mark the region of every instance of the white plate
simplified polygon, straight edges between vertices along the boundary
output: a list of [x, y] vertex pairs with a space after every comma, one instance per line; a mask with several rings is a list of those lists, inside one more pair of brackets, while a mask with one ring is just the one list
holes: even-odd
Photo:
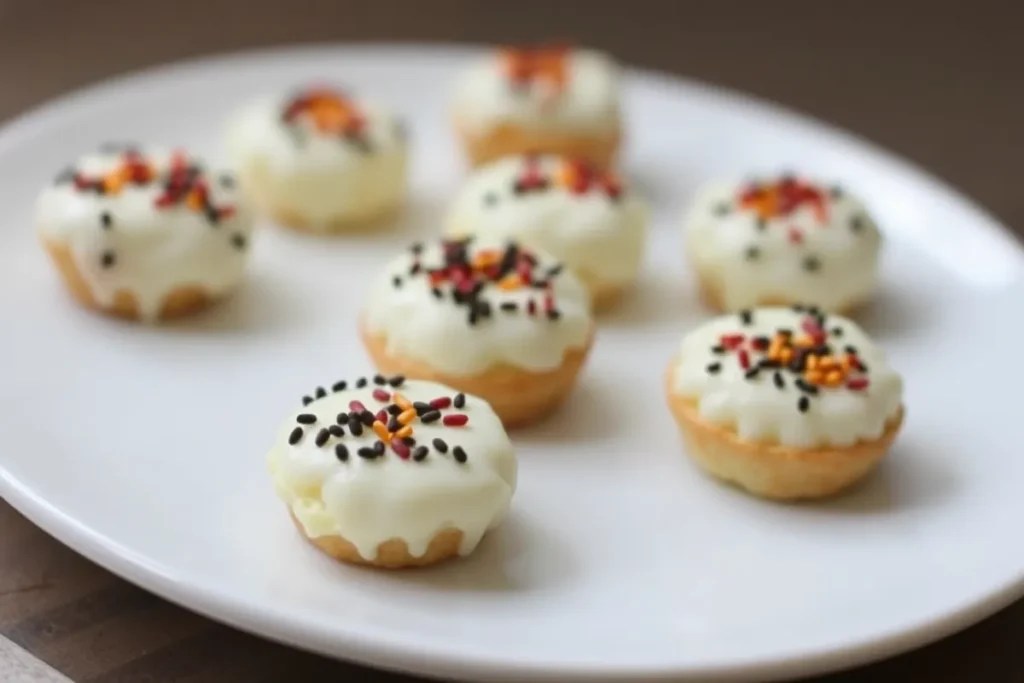
[[[1024, 584], [1024, 546], [1021, 542], [1024, 424], [1019, 409], [1022, 251], [995, 222], [948, 188], [861, 141], [767, 105], [663, 76], [633, 72], [628, 80], [629, 172], [657, 209], [645, 276], [637, 294], [604, 322], [594, 355], [573, 400], [554, 421], [515, 436], [521, 452], [521, 484], [509, 522], [466, 561], [424, 571], [377, 573], [338, 566], [301, 542], [269, 487], [263, 458], [280, 420], [308, 388], [368, 369], [353, 329], [366, 274], [415, 236], [429, 236], [462, 170], [445, 124], [443, 95], [468, 51], [382, 47], [274, 51], [158, 69], [71, 95], [19, 119], [0, 135], [0, 310], [4, 320], [0, 492], [29, 518], [86, 556], [160, 595], [244, 629], [320, 652], [399, 669], [460, 678], [638, 679], [665, 677], [764, 678], [816, 672], [891, 654], [949, 633], [1007, 604]], [[906, 375], [909, 419], [888, 464], [860, 490], [825, 505], [768, 505], [706, 480], [686, 461], [662, 398], [660, 374], [681, 333], [703, 318], [684, 265], [676, 219], [698, 182], [718, 174], [785, 168], [823, 174], [864, 195], [888, 233], [883, 297], [863, 318]], [[251, 281], [238, 297], [211, 314], [161, 330], [116, 323], [79, 310], [60, 289], [29, 228], [33, 194], [73, 157], [107, 139], [183, 143], [216, 155], [220, 121], [247, 97], [314, 79], [333, 79], [393, 102], [410, 120], [415, 149], [415, 199], [401, 229], [391, 233], [331, 241], [268, 229], [258, 238]]]

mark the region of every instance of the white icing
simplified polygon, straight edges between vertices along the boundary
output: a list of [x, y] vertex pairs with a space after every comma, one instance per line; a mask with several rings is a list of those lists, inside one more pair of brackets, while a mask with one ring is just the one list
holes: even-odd
[[[440, 299], [433, 294], [425, 271], [444, 266], [441, 242], [427, 244], [418, 258], [422, 270], [415, 276], [408, 275], [417, 257], [409, 250], [388, 264], [372, 284], [364, 319], [370, 333], [385, 336], [388, 354], [422, 360], [435, 369], [451, 374], [475, 375], [502, 363], [530, 371], [545, 371], [560, 367], [567, 351], [586, 347], [592, 330], [589, 295], [581, 282], [566, 269], [549, 280], [560, 317], [552, 321], [539, 309], [545, 295], [539, 290], [528, 287], [506, 291], [487, 285], [479, 297], [490, 304], [493, 314], [470, 326], [467, 321], [468, 307], [453, 302], [450, 283], [439, 284]], [[504, 249], [507, 242], [482, 238], [470, 241], [470, 255], [485, 249]], [[537, 274], [542, 275], [558, 263], [549, 256], [535, 252], [538, 261]], [[499, 309], [502, 302], [515, 302], [520, 309], [512, 314]], [[526, 315], [527, 302], [532, 299], [538, 306], [537, 316]], [[394, 277], [402, 279], [401, 287], [394, 286]]]
[[[284, 423], [267, 461], [277, 491], [310, 536], [340, 535], [353, 544], [364, 559], [374, 560], [379, 544], [394, 538], [405, 541], [412, 556], [423, 556], [432, 538], [443, 529], [462, 530], [461, 555], [471, 554], [485, 533], [504, 518], [516, 487], [517, 465], [512, 445], [496, 415], [484, 400], [467, 395], [464, 408], [444, 408], [442, 414], [463, 413], [470, 417], [467, 426], [449, 428], [438, 421], [428, 424], [415, 420], [413, 435], [418, 445], [429, 446], [429, 455], [421, 461], [401, 458], [389, 449], [384, 456], [369, 461], [357, 455], [358, 448], [371, 447], [379, 438], [369, 427], [357, 438], [346, 425], [342, 437], [331, 436], [321, 448], [316, 445], [316, 434], [334, 423], [339, 412], [349, 412], [349, 403], [356, 399], [374, 414], [388, 404], [372, 397], [373, 385], [330, 394], [297, 411]], [[397, 391], [411, 401], [427, 402], [440, 396], [455, 397], [456, 391], [438, 383], [408, 380], [396, 390], [386, 386], [388, 392]], [[299, 425], [295, 417], [304, 413], [316, 415], [318, 421], [312, 425]], [[289, 445], [289, 436], [297, 426], [303, 427], [304, 436], [296, 445]], [[335, 454], [335, 445], [345, 443], [350, 454], [344, 463]], [[433, 438], [442, 438], [450, 448], [444, 455], [432, 445]], [[454, 446], [462, 446], [468, 458], [462, 464], [453, 457]]]
[[[159, 209], [154, 202], [164, 191], [161, 176], [169, 167], [172, 154], [168, 150], [142, 148], [141, 152], [159, 174], [156, 180], [144, 185], [126, 184], [119, 193], [103, 195], [77, 189], [72, 181], [61, 181], [44, 188], [37, 200], [35, 214], [36, 226], [44, 240], [67, 247], [97, 302], [104, 306], [111, 306], [118, 291], [130, 291], [137, 299], [141, 319], [151, 321], [159, 316], [166, 295], [180, 286], [198, 285], [214, 299], [234, 289], [243, 277], [253, 223], [251, 212], [235, 187], [233, 175], [218, 171], [204, 172], [213, 206], [233, 206], [236, 212], [212, 225], [203, 212], [190, 210], [184, 203]], [[122, 158], [120, 152], [90, 154], [77, 161], [74, 168], [87, 176], [100, 176], [118, 167]], [[115, 260], [111, 267], [103, 267], [103, 256], [110, 253]], [[110, 227], [104, 228], [100, 215], [110, 215]], [[243, 248], [236, 247], [233, 240], [244, 240]], [[231, 178], [228, 184], [220, 182], [223, 177]]]
[[366, 122], [363, 135], [371, 151], [364, 151], [334, 135], [321, 133], [307, 117], [298, 117], [294, 123], [302, 132], [297, 136], [292, 126], [283, 122], [281, 116], [291, 96], [264, 99], [246, 107], [232, 118], [227, 128], [227, 145], [244, 178], [253, 179], [261, 196], [253, 198], [263, 205], [286, 208], [299, 214], [314, 228], [322, 228], [331, 223], [375, 217], [403, 203], [407, 188], [407, 147], [402, 123], [385, 108], [377, 103], [360, 101], [355, 103]]
[[[515, 240], [544, 251], [561, 260], [587, 283], [599, 286], [621, 286], [634, 280], [642, 258], [648, 213], [645, 205], [634, 193], [624, 189], [618, 200], [614, 200], [594, 186], [584, 193], [576, 193], [561, 184], [552, 183], [547, 190], [517, 194], [513, 187], [527, 165], [524, 157], [514, 156], [496, 161], [476, 171], [468, 180], [454, 201], [446, 220], [445, 231], [451, 236], [476, 235]], [[536, 156], [536, 169], [551, 178], [565, 161], [557, 155]]]
[[[685, 220], [686, 240], [690, 254], [700, 275], [711, 279], [720, 292], [726, 310], [735, 310], [771, 300], [812, 304], [828, 310], [837, 310], [870, 297], [877, 284], [876, 267], [881, 244], [880, 233], [861, 201], [844, 192], [837, 197], [830, 196], [828, 186], [819, 184], [826, 196], [827, 221], [821, 225], [811, 206], [805, 204], [789, 215], [770, 219], [763, 230], [758, 229], [755, 211], [741, 209], [737, 202], [745, 183], [721, 183], [707, 187], [699, 192]], [[798, 230], [803, 237], [802, 245], [790, 242], [790, 228]], [[805, 266], [805, 258], [817, 258], [820, 267], [810, 272]], [[746, 251], [752, 247], [758, 249], [756, 259], [750, 261]], [[715, 213], [718, 206], [732, 207], [724, 216]], [[858, 221], [859, 230], [850, 229], [854, 220]]]
[[522, 90], [512, 89], [504, 72], [500, 52], [495, 52], [470, 67], [457, 81], [453, 98], [453, 114], [460, 125], [475, 133], [483, 133], [501, 124], [513, 124], [520, 127], [542, 131], [588, 132], [598, 134], [610, 134], [618, 128], [620, 115], [618, 68], [609, 57], [599, 52], [585, 49], [572, 51], [567, 58], [567, 80], [563, 89], [554, 95], [544, 80], [535, 80]]
[[[868, 386], [858, 392], [844, 387], [822, 387], [816, 395], [810, 396], [806, 413], [798, 409], [799, 398], [804, 394], [794, 383], [798, 375], [786, 369], [780, 371], [786, 388], [780, 389], [775, 384], [772, 370], [762, 370], [755, 379], [747, 379], [735, 351], [717, 354], [712, 350], [724, 335], [738, 334], [773, 337], [778, 328], [789, 328], [799, 335], [806, 315], [787, 308], [762, 308], [753, 311], [751, 325], [742, 325], [739, 315], [721, 316], [698, 327], [683, 339], [676, 364], [671, 371], [671, 390], [678, 396], [695, 399], [701, 418], [712, 423], [731, 427], [741, 439], [805, 448], [820, 446], [849, 446], [857, 441], [877, 439], [902, 406], [902, 379], [890, 366], [884, 354], [854, 322], [836, 315], [828, 315], [824, 327], [825, 331], [842, 330], [841, 336], [830, 333], [827, 341], [838, 354], [851, 344], [867, 368]], [[708, 365], [719, 362], [721, 369], [716, 373], [708, 372]], [[752, 363], [764, 356], [750, 351]]]

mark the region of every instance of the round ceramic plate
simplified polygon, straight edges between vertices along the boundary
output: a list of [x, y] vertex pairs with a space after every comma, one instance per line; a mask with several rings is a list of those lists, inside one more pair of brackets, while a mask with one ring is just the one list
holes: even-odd
[[[308, 388], [369, 370], [356, 336], [356, 318], [367, 279], [395, 250], [438, 231], [438, 215], [464, 172], [446, 123], [444, 93], [471, 53], [453, 49], [377, 47], [264, 52], [164, 68], [81, 91], [24, 116], [0, 133], [0, 293], [2, 380], [0, 493], [33, 521], [89, 558], [156, 593], [231, 625], [312, 650], [380, 666], [463, 679], [767, 678], [811, 673], [888, 655], [945, 635], [1009, 603], [1024, 585], [1024, 546], [1021, 542], [1024, 424], [1014, 392], [1023, 378], [1019, 357], [1022, 251], [993, 220], [944, 185], [862, 141], [765, 104], [672, 78], [634, 71], [627, 76], [628, 175], [653, 204], [655, 217], [642, 280], [634, 295], [602, 322], [594, 354], [570, 403], [550, 422], [514, 435], [521, 461], [521, 483], [509, 521], [466, 560], [423, 571], [375, 572], [336, 565], [300, 540], [269, 484], [264, 457], [280, 421]], [[783, 505], [764, 503], [706, 479], [687, 461], [662, 397], [661, 374], [682, 333], [709, 316], [699, 305], [683, 258], [678, 219], [698, 183], [715, 176], [786, 169], [825, 176], [863, 195], [888, 235], [881, 298], [861, 316], [906, 376], [908, 420], [890, 458], [875, 476], [849, 495], [819, 505]], [[337, 82], [393, 103], [409, 121], [414, 149], [414, 196], [400, 224], [375, 234], [329, 240], [266, 227], [257, 237], [251, 278], [239, 295], [207, 315], [158, 329], [114, 322], [81, 310], [66, 297], [35, 241], [30, 220], [33, 195], [73, 158], [108, 139], [184, 144], [217, 156], [223, 118], [250, 97], [316, 80]]]

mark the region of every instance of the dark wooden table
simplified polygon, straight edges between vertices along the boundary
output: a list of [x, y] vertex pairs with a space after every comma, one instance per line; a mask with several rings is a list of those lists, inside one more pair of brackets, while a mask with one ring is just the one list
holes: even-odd
[[[1021, 234], [1024, 218], [1020, 163], [1024, 142], [1024, 31], [1024, 4], [1005, 2], [736, 1], [466, 0], [175, 0], [0, 0], [0, 120], [58, 93], [115, 74], [171, 60], [244, 47], [311, 41], [442, 41], [513, 42], [565, 36], [610, 50], [627, 62], [713, 82], [769, 98], [839, 124], [912, 159], [966, 192]], [[92, 683], [253, 683], [342, 680], [407, 681], [413, 680], [324, 660], [247, 636], [179, 609], [116, 578], [61, 546], [0, 501], [0, 633], [77, 681]], [[854, 681], [1024, 681], [1024, 601], [961, 634], [895, 660], [817, 680], [835, 683]]]

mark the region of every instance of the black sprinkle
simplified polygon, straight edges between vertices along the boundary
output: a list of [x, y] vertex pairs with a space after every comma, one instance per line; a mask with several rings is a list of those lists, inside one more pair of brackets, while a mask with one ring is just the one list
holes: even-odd
[[347, 390], [347, 381], [340, 381], [332, 385], [332, 392], [339, 392]]
[[402, 437], [402, 442], [406, 445], [413, 448], [416, 444], [416, 439], [410, 436]]
[[343, 428], [340, 425], [334, 424], [328, 427], [330, 434], [338, 438], [343, 437], [345, 433]]
[[336, 417], [336, 422], [341, 425], [345, 425], [349, 423], [350, 418], [348, 412], [341, 412]]
[[343, 462], [348, 460], [349, 454], [348, 448], [344, 444], [340, 443], [336, 445], [334, 450], [336, 456], [339, 460]]
[[461, 409], [465, 406], [466, 398], [464, 393], [459, 392], [461, 393], [457, 393], [453, 400], [453, 404], [455, 408]]
[[713, 213], [718, 216], [724, 216], [730, 213], [732, 209], [730, 202], [721, 202], [713, 207]]
[[858, 351], [856, 347], [852, 345], [847, 345], [843, 348], [847, 354], [855, 355], [859, 352]]
[[806, 271], [810, 272], [814, 272], [818, 271], [821, 267], [821, 263], [819, 259], [815, 256], [811, 255], [804, 258], [803, 262], [803, 266]]
[[749, 261], [753, 261], [758, 259], [760, 255], [760, 249], [756, 246], [747, 247], [744, 253], [745, 259]]
[[373, 446], [374, 450], [380, 455], [385, 454], [386, 446], [383, 441], [377, 440]]
[[773, 373], [773, 381], [775, 386], [779, 389], [785, 389], [785, 382], [782, 375], [778, 370]]
[[231, 236], [231, 242], [234, 247], [239, 250], [244, 250], [247, 245], [247, 239], [243, 234], [237, 233]]
[[801, 396], [797, 403], [798, 409], [801, 413], [805, 413], [809, 410], [810, 404], [809, 399], [805, 396]]
[[104, 211], [99, 216], [101, 226], [105, 229], [109, 229], [113, 223], [113, 218], [110, 212]]
[[362, 436], [364, 428], [362, 424], [359, 421], [353, 420], [349, 422], [349, 429], [352, 435], [357, 437]]
[[431, 406], [427, 403], [419, 401], [413, 403], [413, 408], [417, 411], [417, 415], [420, 416], [432, 410]]
[[73, 181], [77, 175], [76, 169], [72, 167], [69, 167], [62, 170], [55, 179], [55, 184], [62, 184]]
[[767, 221], [759, 216], [755, 221], [755, 228], [759, 231], [764, 231], [767, 227]]
[[559, 319], [561, 315], [560, 311], [556, 309], [552, 309], [547, 311], [547, 315], [548, 319], [553, 321]]
[[850, 220], [850, 227], [851, 231], [855, 233], [859, 233], [864, 227], [864, 221], [863, 217], [859, 216], [853, 216]]
[[431, 291], [435, 298], [439, 299], [443, 298], [443, 292], [438, 288], [435, 287], [431, 289]]
[[767, 358], [763, 358], [758, 362], [758, 366], [763, 369], [774, 369], [782, 367], [782, 363], [777, 360], [772, 360]]
[[375, 414], [368, 410], [365, 410], [358, 415], [359, 419], [366, 427], [371, 427], [376, 418], [375, 419]]
[[752, 324], [753, 320], [753, 313], [748, 309], [740, 311], [740, 320], [743, 325], [748, 325]]
[[404, 383], [406, 378], [401, 375], [396, 375], [391, 377], [388, 381], [389, 385], [394, 388], [400, 388]]
[[843, 335], [843, 329], [839, 327], [835, 327], [831, 329], [831, 334], [836, 337], [842, 337]]
[[378, 456], [378, 452], [372, 447], [362, 447], [358, 449], [357, 454], [361, 457], [370, 460], [374, 459]]
[[402, 408], [396, 404], [392, 404], [386, 407], [386, 412], [391, 415], [396, 416], [402, 413]]
[[115, 265], [116, 260], [116, 256], [114, 252], [108, 250], [103, 253], [101, 257], [101, 266], [104, 268], [109, 268]]
[[356, 387], [361, 389], [366, 387], [368, 383], [367, 379], [364, 377], [360, 378], [356, 381]]
[[780, 335], [786, 337], [790, 337], [793, 333], [792, 329], [788, 328], [777, 328], [776, 332]]
[[327, 396], [327, 391], [322, 387], [317, 387], [315, 391], [315, 395], [317, 399], [323, 398]]
[[315, 444], [317, 447], [321, 447], [327, 442], [330, 437], [330, 432], [327, 428], [322, 428], [317, 434], [315, 440]]
[[442, 454], [448, 452], [448, 446], [446, 442], [439, 438], [432, 439], [432, 444], [436, 450]]
[[467, 454], [461, 446], [455, 446], [452, 451], [453, 456], [456, 461], [460, 463], [465, 463], [467, 459]]
[[289, 439], [289, 445], [296, 445], [302, 438], [304, 433], [302, 427], [295, 427], [290, 434]]
[[302, 402], [304, 406], [307, 406], [312, 403], [314, 399], [310, 396], [303, 396], [302, 398]]
[[422, 253], [423, 249], [423, 244], [418, 242], [410, 245], [410, 251], [414, 254], [418, 254]]
[[791, 308], [794, 312], [804, 312], [806, 309], [806, 307], [800, 304], [795, 304], [791, 306]]
[[838, 185], [835, 185], [830, 188], [830, 196], [834, 199], [840, 198], [844, 195], [844, 191], [842, 187]]
[[760, 372], [760, 366], [754, 366], [745, 372], [745, 379], [751, 380], [757, 378]]
[[564, 264], [558, 263], [548, 269], [547, 277], [551, 278], [555, 277], [559, 275], [563, 272], [564, 268]]
[[393, 286], [396, 288], [400, 288], [402, 284], [402, 279], [398, 276], [394, 276], [392, 280]]
[[470, 309], [467, 319], [467, 321], [470, 326], [475, 326], [479, 319], [479, 315], [477, 310], [475, 307]]
[[710, 364], [706, 367], [706, 371], [711, 374], [717, 374], [721, 369], [721, 363], [716, 362]]
[[429, 448], [425, 446], [419, 446], [413, 450], [412, 456], [415, 461], [420, 461], [424, 460], [427, 456], [429, 452]]
[[865, 373], [866, 375], [869, 371], [868, 367], [865, 363], [861, 362], [859, 362], [861, 372]]
[[716, 345], [711, 348], [712, 353], [716, 355], [721, 355], [725, 353], [725, 351], [724, 347], [720, 345]]
[[388, 431], [393, 433], [397, 431], [402, 428], [402, 424], [398, 422], [396, 418], [392, 417], [387, 423], [387, 427]]
[[301, 424], [310, 425], [308, 424], [313, 424], [317, 421], [317, 417], [314, 414], [304, 413], [297, 416], [296, 421]]
[[513, 301], [505, 301], [500, 304], [500, 310], [507, 312], [513, 312], [517, 311], [519, 307], [517, 303]]
[[422, 269], [421, 264], [417, 261], [410, 266], [409, 273], [410, 276], [414, 276], [420, 273]]
[[436, 410], [432, 410], [425, 413], [420, 416], [420, 420], [424, 423], [431, 423], [436, 421], [441, 418], [441, 413]]
[[484, 205], [489, 207], [493, 206], [497, 204], [499, 198], [497, 193], [493, 192], [487, 192], [483, 197], [483, 201]]
[[386, 378], [380, 374], [376, 374], [373, 378], [374, 384], [378, 386], [384, 386], [387, 382]]
[[219, 176], [219, 183], [223, 188], [227, 189], [231, 189], [235, 187], [235, 179], [232, 175], [228, 174], [223, 174]]
[[804, 380], [802, 378], [798, 378], [795, 382], [796, 386], [802, 391], [808, 394], [813, 395], [817, 395], [819, 391], [817, 387], [813, 385], [808, 383]]

